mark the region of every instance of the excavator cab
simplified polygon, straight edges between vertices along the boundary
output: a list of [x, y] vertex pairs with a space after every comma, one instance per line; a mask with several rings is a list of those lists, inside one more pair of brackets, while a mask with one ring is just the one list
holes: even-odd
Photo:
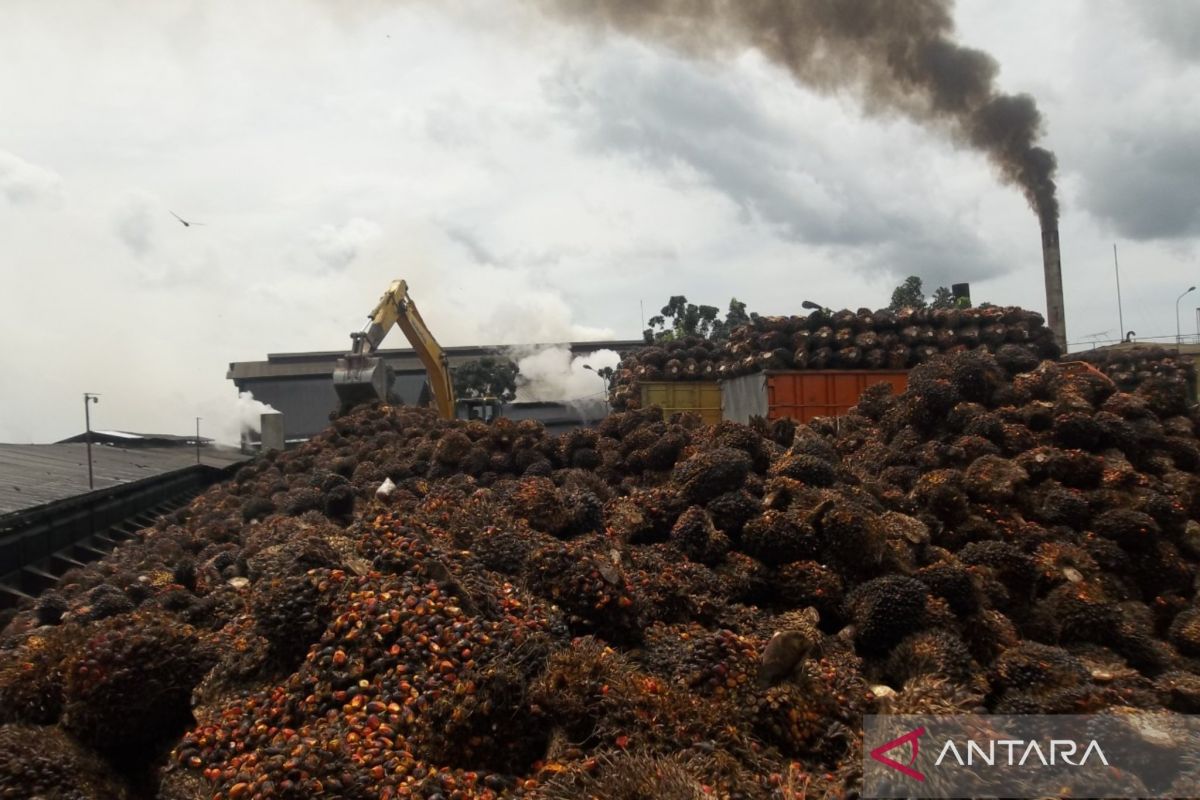
[[482, 398], [466, 398], [457, 400], [457, 418], [464, 420], [479, 420], [490, 423], [501, 416], [503, 404], [497, 397], [484, 397]]

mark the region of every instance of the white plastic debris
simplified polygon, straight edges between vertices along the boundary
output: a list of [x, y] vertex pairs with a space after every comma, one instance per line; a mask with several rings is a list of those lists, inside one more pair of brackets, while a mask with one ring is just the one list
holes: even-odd
[[386, 478], [383, 482], [377, 489], [375, 493], [377, 498], [387, 498], [395, 491], [396, 485], [390, 478]]

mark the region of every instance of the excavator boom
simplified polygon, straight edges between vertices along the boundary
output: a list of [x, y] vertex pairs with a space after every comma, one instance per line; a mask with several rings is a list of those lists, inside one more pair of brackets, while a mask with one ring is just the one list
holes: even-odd
[[393, 325], [400, 327], [425, 368], [436, 409], [443, 419], [455, 419], [456, 409], [454, 390], [446, 355], [424, 322], [410, 296], [405, 280], [396, 280], [391, 284], [369, 316], [370, 321], [363, 331], [351, 334], [353, 343], [351, 352], [338, 361], [334, 373], [334, 386], [344, 409], [365, 402], [388, 401], [393, 378], [387, 365], [374, 354]]

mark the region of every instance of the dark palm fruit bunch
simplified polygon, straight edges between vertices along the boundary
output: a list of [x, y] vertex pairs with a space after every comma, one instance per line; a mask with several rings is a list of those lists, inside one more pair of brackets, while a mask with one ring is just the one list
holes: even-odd
[[884, 523], [880, 516], [871, 512], [859, 504], [850, 502], [833, 502], [825, 509], [818, 522], [822, 551], [827, 559], [838, 564], [844, 572], [857, 575], [869, 575], [877, 573], [883, 565], [887, 546], [887, 535]]
[[741, 692], [751, 688], [757, 671], [761, 644], [754, 638], [739, 635], [727, 629], [723, 629], [710, 633], [702, 630], [688, 636], [679, 667], [679, 676], [688, 688], [703, 695], [720, 697]]
[[510, 506], [518, 517], [524, 519], [535, 529], [554, 535], [563, 534], [572, 522], [571, 509], [564, 501], [563, 496], [553, 482], [547, 477], [528, 477], [521, 480], [512, 487], [508, 497]]
[[1192, 657], [1200, 657], [1200, 608], [1192, 607], [1179, 613], [1170, 625], [1169, 639], [1182, 654]]
[[843, 580], [838, 573], [816, 561], [809, 560], [792, 562], [778, 567], [771, 581], [776, 601], [781, 607], [795, 609], [809, 607], [815, 608], [824, 624], [829, 625], [841, 619], [844, 594]]
[[124, 800], [132, 796], [129, 789], [113, 769], [94, 753], [86, 750], [58, 728], [17, 725], [0, 725], [0, 797], [57, 798], [64, 800]]
[[291, 490], [284, 496], [281, 508], [287, 515], [298, 516], [308, 511], [315, 510], [321, 510], [323, 503], [323, 498], [320, 491], [313, 487], [299, 487]]
[[939, 629], [919, 632], [904, 638], [890, 653], [884, 665], [883, 673], [890, 685], [901, 686], [910, 680], [925, 676], [942, 677], [963, 686], [971, 686], [979, 671], [963, 641], [954, 633]]
[[105, 583], [94, 588], [72, 605], [70, 612], [72, 618], [84, 620], [101, 620], [134, 610], [135, 605], [126, 594], [115, 586]]
[[1069, 582], [1055, 588], [1039, 603], [1035, 614], [1047, 634], [1060, 643], [1079, 642], [1089, 642], [1104, 644], [1112, 642], [1121, 620], [1120, 608], [1099, 583], [1084, 580], [1077, 582]]
[[1165, 705], [1170, 709], [1177, 712], [1193, 714], [1200, 710], [1200, 675], [1191, 672], [1181, 670], [1167, 671], [1155, 679], [1155, 688], [1159, 695], [1165, 699]]
[[328, 621], [331, 601], [318, 588], [323, 571], [314, 570], [312, 574], [265, 578], [256, 582], [251, 593], [250, 606], [254, 613], [258, 631], [268, 643], [271, 659], [286, 669], [294, 669], [304, 657], [310, 646], [318, 640]]
[[338, 480], [332, 481], [323, 498], [322, 509], [329, 519], [340, 523], [347, 524], [353, 520], [353, 513], [356, 500], [353, 487], [347, 479], [336, 476]]
[[955, 614], [962, 618], [978, 612], [983, 602], [983, 596], [975, 575], [963, 564], [955, 560], [939, 561], [919, 569], [914, 576], [928, 587], [933, 595], [944, 599]]
[[1146, 514], [1128, 509], [1115, 508], [1104, 512], [1096, 516], [1092, 521], [1093, 530], [1099, 535], [1117, 542], [1125, 549], [1145, 549], [1153, 543], [1159, 534], [1159, 527], [1153, 518]]
[[264, 518], [275, 511], [275, 505], [270, 498], [258, 496], [250, 498], [242, 507], [242, 516], [243, 520], [247, 521]]
[[1089, 683], [1091, 678], [1087, 668], [1077, 659], [1062, 648], [1033, 642], [1024, 642], [1005, 651], [994, 661], [989, 672], [992, 696], [997, 697], [1010, 692], [1036, 696], [1044, 695], [1056, 690], [1073, 688]]
[[751, 470], [751, 458], [741, 450], [725, 447], [720, 447], [697, 454], [679, 464], [674, 471], [674, 481], [684, 499], [692, 503], [703, 503], [724, 493], [740, 488]]
[[1009, 542], [999, 541], [977, 541], [965, 545], [957, 554], [960, 561], [970, 566], [987, 568], [1004, 586], [1016, 608], [1032, 601], [1037, 579], [1037, 566], [1031, 557]]
[[1035, 518], [1044, 523], [1065, 525], [1077, 529], [1082, 529], [1086, 527], [1090, 518], [1090, 509], [1086, 499], [1081, 492], [1064, 487], [1056, 481], [1046, 481], [1030, 496], [1033, 502], [1032, 513]]
[[704, 796], [713, 781], [678, 756], [664, 756], [618, 751], [592, 760], [587, 770], [573, 770], [555, 775], [539, 790], [538, 797], [547, 800], [573, 800], [584, 797], [603, 797], [609, 800], [643, 800], [647, 798], [666, 800], [693, 800]]
[[25, 723], [39, 725], [51, 725], [60, 718], [63, 702], [63, 663], [78, 650], [86, 634], [80, 627], [67, 625], [39, 630], [15, 640], [9, 640], [0, 664], [0, 723]]
[[739, 537], [746, 523], [758, 515], [762, 511], [759, 499], [742, 490], [738, 490], [720, 495], [710, 500], [705, 506], [717, 527], [733, 538]]
[[816, 558], [819, 551], [819, 541], [813, 526], [798, 517], [796, 513], [768, 509], [746, 523], [741, 532], [739, 550], [769, 565], [780, 565], [800, 560]]
[[793, 683], [786, 683], [767, 688], [749, 700], [755, 733], [781, 750], [788, 757], [799, 757], [817, 747], [831, 723], [833, 710], [830, 706], [837, 701], [828, 693], [820, 693]]
[[969, 515], [970, 507], [966, 493], [962, 489], [962, 476], [957, 470], [935, 469], [926, 472], [919, 477], [911, 492], [913, 501], [942, 521], [953, 524], [963, 521]]
[[908, 388], [902, 401], [906, 407], [909, 422], [919, 430], [930, 431], [936, 427], [962, 398], [959, 394], [944, 363], [925, 364], [910, 372]]
[[690, 560], [704, 564], [715, 565], [721, 561], [730, 547], [729, 538], [715, 527], [709, 514], [700, 506], [692, 506], [679, 517], [671, 531], [671, 539]]
[[38, 622], [43, 625], [55, 625], [59, 623], [70, 607], [66, 599], [60, 594], [54, 591], [48, 591], [39, 597], [35, 605], [35, 612]]
[[836, 480], [836, 473], [834, 465], [830, 461], [804, 453], [787, 453], [771, 466], [770, 474], [790, 478], [812, 486], [825, 487], [832, 486]]
[[926, 607], [929, 596], [927, 588], [919, 580], [899, 575], [892, 575], [873, 579], [861, 585], [848, 595], [846, 602], [849, 617], [854, 625], [854, 640], [859, 653], [868, 656], [884, 656], [906, 636], [921, 629], [927, 624]]
[[595, 632], [614, 641], [636, 641], [641, 638], [642, 627], [640, 623], [641, 605], [631, 594], [628, 580], [620, 565], [611, 558], [611, 549], [592, 537], [583, 537], [572, 541], [541, 548], [530, 555], [524, 573], [525, 581], [539, 595], [563, 608], [573, 629], [583, 632]]
[[548, 733], [544, 721], [530, 711], [527, 693], [529, 678], [517, 666], [501, 663], [489, 663], [478, 666], [463, 678], [472, 684], [474, 692], [445, 695], [434, 701], [428, 712], [427, 733], [414, 747], [417, 753], [426, 753], [427, 757], [467, 769], [480, 769], [497, 773], [524, 772], [546, 752]]
[[773, 598], [775, 584], [770, 569], [757, 559], [735, 550], [727, 553], [723, 563], [713, 569], [720, 588], [720, 594], [731, 602], [741, 603], [758, 606], [766, 604]]
[[768, 441], [753, 428], [728, 421], [723, 421], [715, 426], [710, 433], [711, 440], [717, 446], [740, 450], [750, 456], [754, 471], [762, 472], [769, 468], [771, 461], [771, 452]]
[[80, 649], [63, 664], [63, 727], [76, 738], [118, 762], [144, 762], [152, 759], [165, 743], [173, 742], [191, 721], [190, 699], [192, 690], [216, 661], [216, 652], [202, 644], [193, 628], [179, 625], [167, 616], [138, 613], [127, 618], [110, 620], [98, 626]]
[[1012, 501], [1028, 480], [1028, 474], [1024, 469], [1014, 462], [995, 455], [985, 455], [974, 460], [964, 474], [963, 484], [968, 495], [977, 501], [984, 504], [1005, 503]]

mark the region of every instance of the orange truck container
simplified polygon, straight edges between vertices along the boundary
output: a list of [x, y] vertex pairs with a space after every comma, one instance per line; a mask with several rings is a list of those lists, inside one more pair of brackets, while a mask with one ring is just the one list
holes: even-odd
[[805, 423], [818, 416], [840, 416], [848, 412], [868, 387], [880, 383], [890, 383], [893, 393], [903, 392], [907, 385], [907, 370], [827, 370], [757, 373], [721, 382], [723, 418], [747, 424], [751, 416], [761, 416], [769, 420], [789, 418]]
[[691, 411], [699, 413], [706, 423], [715, 425], [722, 421], [722, 392], [719, 384], [714, 381], [658, 381], [640, 383], [642, 408], [657, 404], [663, 409], [664, 419], [669, 419], [671, 415], [677, 412]]

